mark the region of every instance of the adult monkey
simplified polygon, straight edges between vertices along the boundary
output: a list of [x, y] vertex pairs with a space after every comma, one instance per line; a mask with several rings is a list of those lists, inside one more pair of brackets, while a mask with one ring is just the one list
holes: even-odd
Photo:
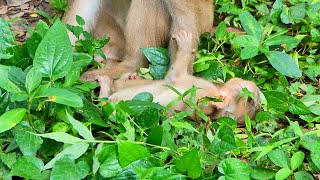
[[[143, 55], [140, 51], [140, 48], [153, 47], [168, 47], [171, 58], [171, 63], [175, 63], [176, 45], [170, 38], [172, 34], [182, 29], [192, 33], [196, 38], [202, 33], [211, 29], [213, 22], [213, 0], [92, 0], [88, 1], [72, 0], [63, 22], [75, 25], [75, 16], [78, 15], [84, 18], [86, 22], [85, 28], [98, 37], [104, 34], [110, 35], [111, 39], [109, 43], [104, 50], [108, 58], [114, 60], [107, 63], [106, 68], [87, 72], [82, 75], [82, 79], [88, 81], [94, 81], [99, 76], [106, 75], [113, 79], [118, 78], [121, 74], [134, 71], [140, 67], [146, 67], [148, 63]], [[197, 47], [198, 39], [193, 39], [193, 47]], [[190, 63], [188, 71], [192, 75], [192, 63]], [[74, 43], [75, 39], [73, 36], [72, 40]]]

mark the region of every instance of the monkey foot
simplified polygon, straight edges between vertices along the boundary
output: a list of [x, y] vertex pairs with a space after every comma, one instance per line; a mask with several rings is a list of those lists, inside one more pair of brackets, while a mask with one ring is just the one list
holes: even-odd
[[128, 75], [127, 80], [137, 80], [141, 79], [136, 73], [132, 73]]
[[187, 32], [183, 30], [180, 30], [180, 31], [174, 34], [173, 34], [172, 38], [175, 40], [176, 40], [179, 50], [185, 50], [191, 52], [193, 52], [192, 46], [192, 42], [193, 38], [192, 33]]

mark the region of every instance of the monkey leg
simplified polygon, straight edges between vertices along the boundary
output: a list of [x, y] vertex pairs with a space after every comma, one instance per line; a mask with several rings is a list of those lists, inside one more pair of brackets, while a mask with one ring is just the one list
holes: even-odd
[[182, 30], [178, 32], [174, 34], [173, 33], [172, 39], [176, 41], [177, 47], [176, 55], [175, 60], [171, 66], [166, 76], [166, 79], [174, 79], [179, 78], [179, 77], [188, 75], [188, 67], [191, 60], [192, 62], [193, 56], [194, 58], [193, 51], [193, 39], [192, 34], [187, 32], [183, 30]]
[[162, 0], [133, 0], [128, 13], [126, 26], [125, 29], [125, 33], [126, 45], [124, 63], [132, 66], [132, 70], [135, 70], [139, 67], [145, 67], [149, 64], [144, 56], [140, 51], [140, 48], [157, 47], [164, 47], [167, 45], [169, 38], [168, 33], [169, 35], [170, 19], [169, 14], [166, 9], [165, 4]]
[[[195, 37], [197, 37], [192, 39], [193, 47], [197, 48], [198, 44], [198, 38], [200, 34], [206, 31], [209, 31], [212, 26], [213, 20], [213, 2], [209, 0], [193, 1], [184, 1], [170, 0], [166, 0], [167, 7], [170, 14], [172, 18], [170, 32], [171, 34], [179, 31], [180, 30], [184, 30], [191, 33]], [[171, 64], [175, 63], [177, 59], [176, 57], [177, 47], [174, 41], [170, 41], [168, 49], [171, 56]], [[189, 62], [188, 71], [190, 75], [193, 73], [193, 59], [184, 59]]]
[[97, 79], [100, 85], [100, 92], [99, 96], [100, 98], [105, 97], [109, 97], [111, 95], [112, 91], [111, 86], [112, 88], [112, 80], [107, 76], [99, 76]]

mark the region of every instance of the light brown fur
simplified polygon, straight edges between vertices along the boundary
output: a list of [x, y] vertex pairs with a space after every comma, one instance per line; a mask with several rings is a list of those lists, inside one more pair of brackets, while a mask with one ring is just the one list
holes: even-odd
[[[171, 62], [174, 63], [176, 55], [176, 45], [170, 41], [171, 34], [183, 29], [198, 37], [202, 32], [209, 31], [213, 23], [213, 4], [212, 0], [92, 0], [88, 1], [74, 0], [70, 3], [70, 7], [64, 19], [64, 22], [75, 25], [75, 15], [81, 15], [87, 22], [85, 28], [99, 37], [105, 34], [110, 35], [111, 39], [109, 43], [104, 50], [108, 58], [116, 61], [106, 65], [106, 68], [100, 70], [90, 71], [83, 74], [81, 78], [87, 81], [92, 81], [96, 80], [98, 76], [104, 75], [108, 76], [112, 79], [116, 79], [122, 74], [126, 72], [133, 72], [139, 67], [146, 67], [148, 63], [143, 55], [140, 51], [140, 48], [155, 47], [168, 47], [171, 58]], [[197, 48], [198, 39], [192, 39], [192, 45]], [[192, 63], [189, 63], [187, 69], [192, 74]], [[188, 62], [192, 62], [190, 59], [184, 59]], [[73, 36], [72, 40], [73, 42], [76, 40]]]
[[[101, 86], [100, 96], [109, 97], [110, 101], [130, 100], [137, 94], [143, 92], [150, 92], [154, 97], [154, 101], [166, 106], [171, 101], [175, 99], [178, 95], [169, 89], [163, 86], [163, 84], [167, 84], [175, 88], [182, 93], [194, 86], [201, 88], [197, 92], [195, 101], [198, 101], [201, 97], [223, 96], [223, 102], [209, 102], [207, 106], [199, 105], [205, 114], [209, 116], [213, 119], [223, 116], [237, 117], [239, 124], [244, 124], [244, 116], [246, 112], [252, 119], [260, 106], [259, 89], [253, 82], [248, 81], [237, 78], [233, 78], [223, 85], [218, 85], [190, 75], [187, 70], [190, 60], [193, 59], [192, 49], [194, 48], [192, 34], [184, 31], [181, 31], [173, 35], [173, 42], [176, 41], [177, 47], [176, 58], [168, 72], [164, 80], [154, 81], [139, 79], [141, 80], [128, 80], [128, 74], [126, 74], [121, 78], [113, 82], [106, 76], [100, 76], [98, 79]], [[239, 93], [242, 91], [242, 88], [246, 88], [255, 94], [256, 99], [249, 99], [247, 103], [243, 98], [238, 98]], [[184, 111], [191, 108], [182, 102], [181, 102], [172, 107], [175, 110]]]

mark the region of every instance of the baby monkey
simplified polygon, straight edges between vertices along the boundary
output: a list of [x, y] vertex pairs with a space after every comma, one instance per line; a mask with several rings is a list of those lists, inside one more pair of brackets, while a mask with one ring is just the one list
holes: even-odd
[[[203, 112], [213, 120], [223, 116], [233, 117], [237, 119], [239, 125], [244, 124], [244, 119], [246, 112], [250, 118], [253, 118], [260, 107], [260, 90], [253, 82], [244, 80], [239, 78], [233, 78], [231, 79], [223, 85], [218, 85], [200, 78], [195, 77], [189, 74], [187, 70], [190, 62], [185, 60], [193, 59], [194, 55], [192, 34], [182, 30], [172, 36], [172, 40], [176, 41], [177, 49], [175, 60], [168, 72], [166, 76], [163, 80], [150, 80], [140, 79], [134, 74], [125, 74], [119, 79], [113, 82], [106, 76], [101, 76], [97, 78], [101, 86], [100, 93], [100, 97], [109, 97], [110, 102], [111, 101], [117, 102], [121, 100], [129, 100], [139, 93], [144, 92], [148, 92], [152, 94], [155, 102], [157, 102], [164, 106], [179, 96], [176, 93], [162, 85], [165, 84], [169, 85], [177, 89], [181, 93], [183, 93], [194, 86], [200, 88], [197, 92], [195, 100], [196, 102], [203, 97], [220, 97], [224, 100], [220, 102], [209, 101], [206, 105], [199, 104], [199, 105]], [[245, 87], [255, 95], [255, 99], [248, 98], [247, 103], [243, 97], [239, 98], [239, 94]], [[183, 102], [180, 102], [171, 108], [180, 111], [185, 111], [191, 108]]]

